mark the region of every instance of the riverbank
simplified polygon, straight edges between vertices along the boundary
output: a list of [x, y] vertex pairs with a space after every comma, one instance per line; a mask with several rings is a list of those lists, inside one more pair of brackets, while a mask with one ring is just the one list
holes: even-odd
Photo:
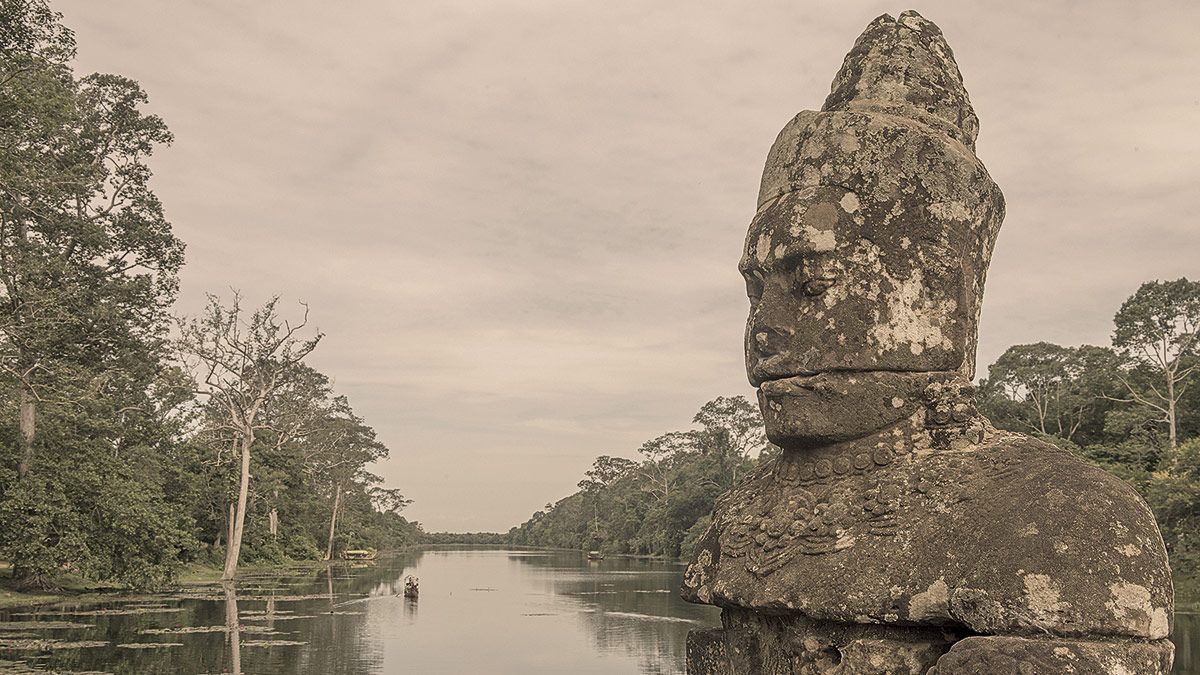
[[0, 610], [49, 604], [69, 599], [82, 601], [101, 600], [114, 593], [126, 590], [117, 586], [86, 580], [76, 575], [64, 573], [52, 580], [52, 590], [22, 588], [17, 586], [11, 576], [11, 565], [0, 561]]
[[[69, 573], [63, 573], [50, 580], [48, 589], [34, 589], [18, 587], [11, 577], [11, 566], [5, 562], [0, 562], [0, 610], [48, 605], [69, 601], [73, 603], [101, 602], [128, 598], [135, 595], [145, 595], [149, 592], [117, 584], [91, 581]], [[275, 564], [254, 564], [238, 566], [239, 575], [281, 572], [307, 572], [345, 561], [291, 561]], [[175, 588], [216, 583], [221, 580], [223, 568], [215, 565], [194, 564], [185, 567], [170, 588]]]

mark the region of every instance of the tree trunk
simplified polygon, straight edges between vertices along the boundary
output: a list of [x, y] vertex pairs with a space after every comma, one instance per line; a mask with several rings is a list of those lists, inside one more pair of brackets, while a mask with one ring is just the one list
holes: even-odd
[[325, 556], [325, 560], [331, 560], [333, 551], [337, 517], [342, 489], [340, 483], [336, 485], [335, 496], [331, 516], [327, 549]]
[[250, 473], [251, 446], [253, 442], [253, 431], [245, 434], [242, 439], [241, 472], [236, 514], [228, 546], [222, 580], [231, 580], [235, 578], [243, 532], [248, 496], [248, 489]]
[[275, 505], [278, 499], [278, 491], [277, 489], [273, 491], [273, 502], [269, 514], [269, 532], [273, 539], [277, 539], [279, 519], [277, 507]]
[[36, 400], [27, 387], [22, 386], [20, 391], [19, 404], [19, 423], [21, 455], [18, 465], [18, 478], [24, 478], [29, 471], [33, 457], [33, 445], [36, 427]]
[[1178, 445], [1177, 436], [1176, 402], [1174, 378], [1168, 374], [1167, 383], [1167, 388], [1168, 394], [1167, 398], [1169, 434], [1170, 447], [1172, 452], [1172, 462], [1174, 465], [1174, 455]]
[[234, 522], [236, 517], [236, 504], [231, 500], [227, 505], [228, 506], [227, 511], [228, 511], [226, 529], [226, 547], [232, 541], [233, 537]]

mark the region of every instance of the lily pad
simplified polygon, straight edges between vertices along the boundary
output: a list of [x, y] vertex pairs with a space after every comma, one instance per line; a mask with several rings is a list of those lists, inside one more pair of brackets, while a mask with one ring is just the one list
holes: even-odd
[[296, 646], [308, 644], [307, 642], [284, 640], [251, 640], [239, 642], [241, 647], [261, 647], [284, 646]]
[[161, 648], [180, 647], [184, 646], [183, 643], [169, 642], [158, 642], [156, 643], [126, 643], [118, 644], [116, 647], [130, 649], [150, 649]]
[[50, 620], [48, 621], [20, 621], [0, 622], [0, 630], [9, 631], [40, 630], [69, 629], [75, 629], [92, 628], [93, 624], [78, 623], [67, 621]]
[[106, 641], [68, 641], [49, 638], [24, 638], [22, 639], [0, 639], [0, 649], [13, 650], [27, 650], [42, 651], [104, 647], [110, 644]]
[[131, 615], [161, 613], [172, 613], [183, 612], [187, 608], [179, 607], [127, 608], [118, 608], [65, 612], [74, 616], [100, 616]]
[[[203, 633], [225, 633], [231, 631], [227, 625], [211, 625], [209, 626], [188, 626], [168, 628], [152, 628], [140, 630], [140, 634], [151, 635], [188, 634]], [[280, 634], [279, 632], [264, 626], [248, 625], [239, 625], [237, 629], [241, 633], [264, 634]]]

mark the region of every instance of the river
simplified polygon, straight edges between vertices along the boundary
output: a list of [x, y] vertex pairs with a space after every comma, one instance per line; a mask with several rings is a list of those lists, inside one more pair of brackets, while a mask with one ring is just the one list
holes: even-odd
[[[115, 599], [100, 605], [60, 605], [51, 609], [0, 611], [0, 672], [215, 673], [460, 673], [682, 673], [686, 633], [693, 628], [720, 623], [716, 609], [686, 604], [675, 594], [684, 568], [679, 564], [622, 558], [590, 562], [579, 552], [436, 548], [403, 553], [356, 566], [341, 564], [325, 568], [299, 568], [245, 574], [234, 593], [216, 585], [190, 586], [183, 592]], [[1200, 616], [1180, 615], [1177, 619], [1177, 674], [1200, 671]], [[399, 596], [405, 575], [419, 576], [421, 595], [416, 602]]]

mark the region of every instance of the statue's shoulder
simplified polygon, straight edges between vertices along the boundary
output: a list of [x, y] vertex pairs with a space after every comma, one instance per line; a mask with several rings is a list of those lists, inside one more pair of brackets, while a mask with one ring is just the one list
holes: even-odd
[[1151, 511], [1127, 483], [1055, 446], [1031, 437], [989, 430], [980, 441], [948, 450], [899, 450], [846, 458], [843, 466], [797, 455], [771, 461], [720, 501], [683, 591], [690, 599], [729, 606], [791, 610], [816, 619], [858, 623], [960, 626], [984, 634], [1108, 635], [1152, 639], [1167, 637], [1173, 607], [1170, 574], [1165, 550]]
[[971, 451], [925, 457], [913, 464], [916, 480], [930, 483], [928, 510], [947, 514], [921, 526], [925, 530], [943, 529], [955, 541], [954, 556], [969, 558], [954, 581], [956, 589], [950, 611], [981, 632], [1000, 633], [1032, 628], [1058, 633], [1105, 633], [1157, 639], [1167, 637], [1173, 606], [1173, 592], [1167, 554], [1150, 508], [1127, 482], [1052, 444], [1020, 434], [994, 432]]
[[1134, 547], [1142, 551], [1144, 557], [1166, 559], [1152, 512], [1132, 486], [1120, 478], [1051, 443], [1025, 435], [991, 430], [981, 443], [964, 452], [934, 454], [919, 458], [911, 467], [916, 479], [939, 484], [935, 500], [940, 497], [967, 506], [955, 511], [969, 523], [1003, 520], [987, 528], [992, 541], [1024, 548], [1046, 545], [1060, 550], [1065, 546], [1079, 549], [1116, 547], [1133, 558]]

